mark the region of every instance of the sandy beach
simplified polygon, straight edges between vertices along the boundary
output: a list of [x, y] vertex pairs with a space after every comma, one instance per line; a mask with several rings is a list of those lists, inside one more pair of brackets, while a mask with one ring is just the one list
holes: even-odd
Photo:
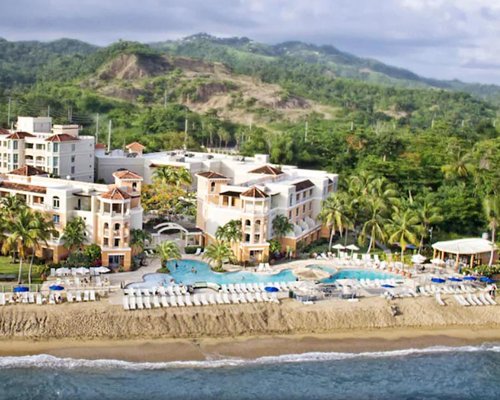
[[65, 304], [52, 307], [22, 306], [5, 307], [0, 310], [0, 356], [11, 355], [48, 354], [63, 357], [120, 359], [134, 361], [200, 360], [217, 357], [235, 357], [252, 358], [271, 355], [311, 352], [354, 352], [391, 350], [439, 345], [454, 346], [500, 341], [500, 306], [467, 308], [454, 305], [450, 300], [448, 307], [439, 307], [432, 298], [402, 299], [393, 302], [401, 311], [401, 315], [392, 316], [389, 302], [380, 298], [370, 298], [356, 303], [334, 300], [306, 306], [289, 300], [280, 305], [270, 304], [229, 305], [200, 308], [177, 308], [130, 312], [123, 311], [120, 306], [111, 306], [104, 302], [91, 304]]

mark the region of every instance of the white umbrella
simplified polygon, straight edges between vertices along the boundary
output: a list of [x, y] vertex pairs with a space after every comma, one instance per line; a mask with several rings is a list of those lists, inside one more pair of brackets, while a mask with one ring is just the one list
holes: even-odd
[[79, 274], [84, 275], [89, 273], [90, 272], [89, 269], [82, 267], [79, 268], [76, 268], [75, 271], [78, 275]]
[[56, 270], [56, 276], [62, 276], [70, 273], [71, 271], [70, 269], [65, 267], [61, 267]]
[[106, 267], [103, 266], [95, 268], [95, 271], [99, 273], [106, 273], [110, 272], [110, 269]]
[[411, 259], [413, 263], [417, 264], [421, 264], [426, 261], [426, 257], [420, 254], [414, 254]]
[[345, 248], [352, 251], [358, 251], [359, 249], [356, 245], [352, 244], [349, 245]]
[[331, 247], [334, 249], [341, 250], [347, 248], [341, 244], [337, 244]]
[[444, 265], [445, 263], [444, 261], [438, 258], [435, 258], [431, 260], [431, 263], [435, 265]]

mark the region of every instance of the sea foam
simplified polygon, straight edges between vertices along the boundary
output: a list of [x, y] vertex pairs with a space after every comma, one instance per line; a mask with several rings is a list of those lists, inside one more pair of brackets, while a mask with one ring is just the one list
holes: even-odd
[[483, 344], [476, 346], [463, 346], [459, 347], [439, 346], [415, 349], [415, 348], [387, 351], [352, 353], [338, 352], [313, 352], [298, 354], [291, 354], [276, 356], [265, 356], [254, 359], [232, 358], [222, 358], [216, 355], [207, 355], [207, 359], [202, 361], [143, 362], [133, 362], [109, 359], [99, 359], [95, 360], [67, 358], [61, 358], [46, 354], [26, 356], [15, 356], [0, 357], [0, 369], [30, 368], [51, 369], [97, 369], [106, 370], [113, 369], [136, 370], [159, 370], [177, 368], [209, 368], [242, 367], [256, 365], [288, 363], [300, 363], [345, 360], [349, 359], [405, 357], [427, 354], [458, 353], [489, 352], [500, 353], [500, 345], [494, 344]]

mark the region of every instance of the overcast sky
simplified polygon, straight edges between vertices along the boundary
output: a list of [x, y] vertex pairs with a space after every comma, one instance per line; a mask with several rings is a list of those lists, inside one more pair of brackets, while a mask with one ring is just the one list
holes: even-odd
[[75, 38], [102, 45], [121, 39], [147, 42], [178, 38], [199, 32], [205, 32], [222, 36], [246, 36], [258, 41], [273, 43], [288, 40], [299, 40], [317, 44], [330, 44], [359, 56], [371, 57], [393, 65], [410, 69], [424, 76], [500, 84], [500, 0], [105, 0], [0, 0], [0, 36], [10, 40], [49, 40], [65, 37]]

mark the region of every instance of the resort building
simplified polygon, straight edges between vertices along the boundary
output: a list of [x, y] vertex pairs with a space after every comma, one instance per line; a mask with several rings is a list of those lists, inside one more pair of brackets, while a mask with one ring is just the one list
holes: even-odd
[[[204, 231], [206, 243], [214, 240], [217, 228], [232, 220], [240, 220], [242, 225], [242, 237], [240, 242], [233, 243], [233, 251], [239, 262], [256, 262], [268, 260], [269, 255], [269, 240], [275, 238], [280, 240], [283, 249], [293, 253], [300, 244], [307, 244], [328, 233], [318, 218], [322, 201], [337, 189], [338, 175], [315, 170], [307, 170], [289, 166], [278, 167], [269, 164], [268, 155], [257, 155], [252, 159], [232, 158], [211, 159], [209, 170], [197, 174], [197, 216], [196, 225]], [[279, 239], [273, 230], [272, 223], [276, 215], [284, 215], [293, 225], [293, 230]]]
[[0, 197], [15, 196], [21, 199], [32, 209], [47, 213], [51, 216], [56, 228], [59, 234], [49, 240], [48, 245], [37, 251], [37, 255], [56, 263], [67, 257], [68, 252], [60, 238], [68, 221], [76, 217], [80, 217], [85, 221], [87, 244], [96, 243], [102, 248], [102, 265], [117, 268], [129, 269], [132, 264], [132, 253], [130, 243], [130, 229], [142, 229], [142, 223], [143, 211], [140, 197], [142, 181], [142, 177], [130, 171], [119, 171], [114, 174], [114, 185], [108, 185], [61, 179], [50, 178], [46, 171], [30, 165], [26, 165], [0, 176]]
[[454, 240], [437, 242], [432, 245], [434, 252], [434, 258], [438, 258], [458, 268], [460, 264], [471, 267], [488, 264], [493, 250], [493, 264], [498, 260], [498, 249], [496, 249], [491, 241], [481, 238], [465, 238]]
[[87, 182], [94, 182], [94, 152], [95, 140], [93, 136], [85, 136], [79, 135], [79, 125], [52, 125], [51, 117], [18, 117], [15, 131], [2, 129], [0, 133], [0, 173], [6, 173], [25, 166], [38, 168], [47, 172], [50, 176]]

